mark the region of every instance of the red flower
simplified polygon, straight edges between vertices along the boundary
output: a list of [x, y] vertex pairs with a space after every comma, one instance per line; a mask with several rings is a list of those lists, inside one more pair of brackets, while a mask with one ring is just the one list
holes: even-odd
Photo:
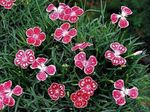
[[49, 4], [47, 8], [46, 9], [47, 12], [50, 13], [49, 16], [50, 19], [54, 21], [54, 20], [59, 19], [60, 19], [60, 16], [63, 12], [66, 7], [70, 7], [69, 6], [63, 3], [59, 3], [59, 5], [57, 9], [53, 4]]
[[65, 95], [65, 86], [63, 84], [53, 83], [52, 83], [50, 87], [48, 89], [48, 94], [51, 98], [51, 99], [56, 101], [57, 100], [60, 98], [63, 98]]
[[32, 68], [30, 69], [36, 69], [36, 68], [40, 69], [40, 71], [36, 76], [39, 81], [43, 81], [47, 79], [46, 78], [49, 76], [47, 75], [54, 75], [56, 71], [56, 67], [53, 65], [45, 66], [45, 64], [47, 61], [47, 59], [46, 58], [38, 57], [32, 64], [30, 67]]
[[0, 0], [0, 5], [4, 7], [6, 9], [11, 9], [14, 4], [14, 2], [17, 0]]
[[57, 28], [54, 33], [54, 39], [58, 41], [60, 41], [62, 38], [62, 42], [65, 44], [69, 44], [67, 43], [71, 42], [72, 38], [76, 36], [77, 34], [77, 30], [74, 28], [70, 29], [70, 24], [68, 23], [64, 23], [59, 27], [61, 28]]
[[95, 90], [96, 90], [98, 85], [91, 77], [87, 76], [85, 78], [80, 80], [78, 84], [81, 89], [79, 90], [81, 90], [85, 93], [86, 93], [91, 96], [93, 95]]
[[84, 91], [79, 90], [74, 93], [72, 93], [70, 98], [74, 104], [75, 107], [78, 108], [85, 108], [87, 106], [88, 102], [88, 101], [90, 98], [90, 96], [86, 93], [82, 92]]
[[125, 97], [127, 95], [131, 97], [129, 98], [136, 99], [138, 96], [138, 89], [135, 87], [134, 87], [130, 89], [125, 88], [124, 85], [124, 81], [121, 79], [117, 80], [114, 84], [114, 87], [118, 90], [113, 90], [112, 95], [115, 100], [116, 104], [118, 104], [120, 106], [125, 105], [126, 102]]
[[15, 101], [13, 97], [12, 96], [13, 94], [17, 96], [20, 96], [23, 92], [23, 91], [22, 87], [18, 85], [16, 86], [12, 89], [11, 90], [12, 85], [12, 81], [10, 80], [5, 82], [1, 84], [0, 85], [0, 110], [2, 110], [5, 106], [6, 105], [10, 106], [11, 107], [15, 105]]
[[72, 47], [71, 50], [74, 51], [78, 50], [78, 49], [82, 51], [83, 50], [87, 47], [94, 45], [88, 42], [82, 42], [84, 43], [80, 43], [74, 44], [76, 45]]
[[[121, 12], [122, 10], [121, 14], [117, 14], [113, 13], [111, 16], [111, 20], [113, 24], [114, 24], [118, 22], [119, 27], [121, 28], [125, 28], [129, 26], [129, 23], [126, 18], [127, 16], [132, 14], [134, 12], [132, 12], [130, 8], [129, 10], [129, 8], [125, 6], [121, 6]], [[119, 19], [119, 23], [118, 21]]]
[[113, 52], [109, 50], [108, 49], [105, 53], [105, 58], [106, 58], [112, 61], [112, 64], [116, 66], [119, 65], [125, 65], [126, 64], [126, 60], [120, 56], [120, 55], [125, 53], [127, 50], [128, 49], [121, 44], [117, 42], [115, 42], [110, 45], [111, 49], [115, 52]]
[[27, 51], [21, 50], [19, 50], [16, 54], [14, 61], [14, 62], [16, 66], [20, 66], [21, 68], [25, 69], [30, 65], [28, 64], [32, 64], [35, 59], [34, 52], [30, 49], [25, 50]]
[[77, 22], [78, 18], [78, 16], [81, 16], [84, 12], [84, 10], [77, 6], [73, 6], [72, 8], [68, 7], [65, 8], [64, 11], [63, 19], [69, 21], [70, 23], [74, 23]]
[[84, 67], [84, 73], [87, 74], [92, 74], [94, 71], [95, 67], [97, 64], [97, 60], [95, 56], [90, 56], [88, 60], [86, 60], [86, 53], [85, 52], [81, 52], [77, 54], [74, 58], [75, 63], [76, 67], [80, 68], [82, 70]]
[[30, 28], [26, 31], [26, 35], [28, 38], [26, 40], [29, 45], [38, 46], [40, 46], [42, 42], [46, 39], [46, 34], [43, 32], [42, 32], [40, 27], [33, 27], [35, 28]]

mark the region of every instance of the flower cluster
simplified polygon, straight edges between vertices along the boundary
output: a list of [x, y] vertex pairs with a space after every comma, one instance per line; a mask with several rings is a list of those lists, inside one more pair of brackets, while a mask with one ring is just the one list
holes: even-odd
[[125, 65], [126, 64], [126, 60], [120, 56], [120, 55], [125, 53], [127, 50], [128, 49], [121, 44], [117, 42], [113, 42], [115, 43], [111, 43], [110, 46], [110, 48], [115, 52], [113, 52], [109, 50], [108, 49], [105, 53], [105, 58], [109, 59], [110, 61], [111, 59], [112, 64], [116, 66], [119, 65]]
[[51, 99], [56, 101], [57, 100], [60, 98], [63, 98], [64, 97], [66, 93], [65, 92], [65, 85], [56, 83], [52, 83], [48, 89], [48, 94], [51, 98]]
[[[64, 23], [58, 28], [55, 30], [54, 35], [54, 39], [58, 41], [62, 41], [62, 43], [67, 44], [71, 42], [72, 38], [76, 36], [77, 34], [77, 29], [71, 27], [70, 23], [74, 23], [77, 22], [78, 18], [84, 13], [84, 10], [77, 6], [70, 7], [67, 5], [63, 3], [59, 3], [59, 7], [55, 7], [53, 4], [49, 4], [46, 10], [49, 14], [49, 18], [54, 21], [58, 19], [69, 22]], [[16, 54], [14, 61], [15, 65], [25, 69], [30, 65], [31, 70], [32, 69], [40, 69], [36, 76], [39, 81], [45, 81], [49, 74], [51, 76], [56, 73], [56, 69], [55, 65], [50, 65], [46, 66], [48, 59], [43, 57], [39, 57], [35, 58], [34, 53], [31, 49], [26, 49], [28, 50], [19, 50]], [[85, 108], [88, 104], [88, 102], [90, 98], [94, 93], [98, 86], [97, 82], [92, 79], [91, 77], [87, 76], [85, 78], [81, 79], [78, 83], [78, 85], [80, 89], [75, 92], [71, 94], [70, 98], [76, 108]], [[97, 61], [96, 57], [92, 55], [88, 58], [88, 61], [86, 58], [86, 54], [83, 50], [88, 47], [93, 45], [91, 43], [87, 42], [83, 42], [81, 43], [77, 43], [70, 49], [73, 51], [80, 50], [82, 51], [77, 54], [75, 55], [74, 60], [75, 66], [85, 71], [83, 72], [88, 75], [93, 73], [98, 62]], [[12, 106], [14, 106], [15, 102], [15, 101], [12, 96], [12, 94], [16, 95], [17, 96], [21, 95], [23, 91], [23, 89], [18, 85], [13, 89], [11, 91], [12, 81], [8, 81], [0, 85], [0, 110], [4, 108], [5, 105]], [[126, 103], [125, 98], [126, 95], [131, 96], [129, 97], [133, 99], [137, 98], [138, 94], [138, 89], [135, 87], [128, 89], [124, 87], [124, 81], [120, 79], [114, 83], [114, 87], [117, 89], [112, 92], [113, 97], [118, 105], [123, 105]], [[111, 61], [113, 65], [117, 66], [118, 65], [125, 65], [126, 63], [126, 59], [122, 58], [120, 55], [125, 53], [127, 50], [127, 48], [121, 44], [117, 42], [115, 42], [110, 45], [110, 48], [114, 51], [107, 50], [105, 53], [105, 58], [110, 60]], [[42, 32], [41, 28], [36, 26], [37, 27], [30, 28], [26, 30], [27, 42], [27, 44], [32, 45], [36, 47], [40, 46], [42, 43], [46, 38], [46, 33]], [[126, 28], [129, 24], [129, 23], [126, 19], [127, 16], [132, 14], [132, 12], [128, 7], [124, 6], [121, 7], [122, 12], [121, 15], [113, 13], [111, 16], [112, 23], [114, 24], [118, 22], [120, 28]], [[66, 97], [65, 96], [65, 85], [56, 83], [52, 83], [48, 89], [48, 91], [47, 89], [48, 94], [52, 100], [56, 101], [60, 98]], [[5, 8], [10, 9], [14, 3], [16, 1], [14, 0], [0, 0], [0, 5], [4, 6]], [[142, 52], [138, 52], [134, 54], [133, 53], [134, 56]]]
[[83, 42], [81, 43], [76, 43], [75, 46], [74, 46], [70, 49], [73, 51], [79, 50], [78, 49], [82, 51], [83, 50], [88, 47], [92, 46], [94, 44], [92, 44], [88, 42]]
[[96, 57], [92, 55], [92, 57], [91, 55], [87, 61], [86, 58], [86, 53], [84, 52], [79, 52], [74, 58], [75, 66], [81, 69], [81, 70], [84, 69], [84, 73], [88, 75], [88, 74], [92, 74], [94, 71], [96, 64], [97, 66], [97, 61]]
[[88, 100], [91, 98], [89, 97], [93, 95], [95, 90], [96, 90], [98, 85], [91, 77], [87, 76], [85, 78], [80, 80], [78, 84], [80, 88], [80, 90], [75, 91], [77, 92], [72, 93], [70, 98], [72, 102], [73, 102], [75, 107], [78, 108], [85, 108], [87, 106], [88, 102]]
[[56, 8], [53, 4], [49, 4], [47, 8], [46, 9], [47, 12], [50, 13], [49, 16], [50, 19], [54, 21], [54, 20], [59, 19], [65, 21], [70, 21], [68, 22], [73, 23], [77, 22], [78, 18], [78, 16], [81, 16], [84, 12], [84, 10], [77, 6], [70, 7], [67, 5], [63, 3], [59, 3], [59, 6], [57, 7]]
[[40, 71], [36, 76], [39, 81], [45, 81], [49, 74], [51, 76], [55, 74], [56, 70], [56, 69], [55, 65], [53, 65], [45, 66], [45, 62], [46, 63], [48, 59], [42, 57], [38, 57], [38, 58], [34, 60], [34, 61], [30, 67], [32, 68], [30, 69], [38, 69], [36, 68], [40, 69]]
[[125, 105], [126, 102], [125, 97], [127, 94], [130, 98], [135, 99], [138, 97], [138, 89], [135, 87], [130, 88], [132, 89], [128, 89], [124, 87], [124, 81], [121, 79], [117, 80], [114, 84], [114, 88], [118, 89], [117, 90], [113, 90], [112, 95], [116, 102], [116, 104], [118, 104], [120, 106]]
[[72, 38], [76, 36], [77, 34], [77, 30], [74, 28], [70, 29], [70, 24], [68, 23], [64, 23], [59, 27], [61, 28], [57, 28], [54, 33], [54, 39], [58, 41], [63, 40], [61, 41], [65, 44], [69, 44], [67, 43], [71, 42]]
[[7, 106], [11, 107], [15, 105], [15, 99], [11, 96], [13, 95], [20, 96], [23, 92], [23, 90], [21, 86], [17, 85], [12, 89], [11, 90], [12, 85], [12, 81], [10, 80], [5, 82], [1, 84], [0, 85], [0, 110], [1, 110], [6, 106]]
[[[118, 25], [120, 28], [125, 28], [129, 26], [129, 23], [126, 18], [128, 15], [130, 15], [134, 12], [131, 11], [132, 10], [125, 6], [121, 6], [121, 14], [116, 14], [116, 13], [114, 13], [111, 15], [111, 20], [113, 24], [114, 24], [118, 22]], [[118, 21], [119, 21], [119, 22]]]
[[2, 6], [6, 9], [11, 9], [14, 4], [14, 2], [17, 0], [0, 0], [0, 6]]
[[26, 40], [29, 45], [38, 46], [40, 46], [42, 42], [46, 39], [46, 34], [44, 32], [40, 32], [42, 31], [40, 27], [33, 27], [35, 28], [31, 28], [27, 29], [26, 34], [26, 35], [28, 38]]

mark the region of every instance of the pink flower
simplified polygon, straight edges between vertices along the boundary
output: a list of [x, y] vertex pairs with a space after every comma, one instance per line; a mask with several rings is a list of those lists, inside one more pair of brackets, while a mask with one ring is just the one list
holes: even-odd
[[91, 77], [87, 76], [85, 78], [80, 80], [78, 84], [81, 89], [79, 90], [81, 90], [85, 93], [86, 93], [91, 96], [93, 95], [95, 90], [96, 90], [98, 85]]
[[49, 16], [50, 19], [54, 21], [54, 20], [59, 19], [60, 19], [60, 16], [63, 12], [66, 7], [70, 7], [69, 6], [63, 3], [59, 3], [59, 5], [57, 9], [53, 4], [49, 4], [47, 8], [46, 9], [47, 12], [50, 13]]
[[13, 97], [11, 96], [14, 95], [18, 96], [22, 95], [23, 91], [22, 87], [18, 85], [17, 85], [12, 89], [11, 90], [12, 85], [12, 81], [10, 80], [5, 82], [1, 84], [0, 85], [0, 110], [1, 110], [6, 106], [7, 106], [11, 107], [15, 105], [15, 101]]
[[92, 55], [92, 57], [91, 55], [87, 61], [86, 58], [86, 53], [85, 52], [82, 52], [78, 53], [74, 58], [76, 68], [77, 67], [81, 69], [81, 70], [84, 69], [84, 73], [88, 75], [88, 74], [92, 74], [94, 71], [96, 64], [97, 66], [97, 61], [96, 57]]
[[53, 65], [45, 66], [45, 64], [47, 61], [47, 59], [46, 58], [38, 57], [32, 64], [30, 67], [32, 68], [30, 69], [36, 69], [36, 68], [40, 69], [40, 71], [36, 76], [39, 81], [45, 81], [49, 74], [51, 76], [55, 74], [56, 70], [56, 67]]
[[54, 33], [54, 39], [58, 41], [60, 41], [62, 38], [62, 42], [65, 44], [69, 44], [67, 43], [71, 42], [72, 38], [76, 36], [77, 34], [77, 30], [74, 28], [70, 29], [70, 24], [68, 23], [64, 23], [59, 27], [61, 28], [57, 28]]
[[65, 86], [63, 84], [53, 83], [52, 83], [50, 87], [48, 89], [48, 94], [51, 98], [51, 99], [56, 101], [57, 100], [60, 98], [63, 98], [65, 95]]
[[135, 87], [130, 88], [132, 89], [128, 89], [124, 87], [124, 81], [121, 79], [117, 80], [114, 84], [114, 87], [118, 90], [113, 90], [112, 95], [116, 102], [116, 105], [117, 103], [120, 107], [121, 106], [125, 105], [126, 102], [125, 97], [127, 94], [130, 98], [135, 99], [138, 97], [138, 89]]
[[14, 2], [17, 0], [0, 0], [0, 5], [4, 7], [6, 9], [11, 9], [14, 4]]
[[54, 20], [59, 19], [65, 21], [70, 21], [68, 22], [73, 23], [77, 22], [79, 16], [81, 16], [84, 12], [84, 10], [77, 6], [74, 6], [71, 8], [67, 5], [63, 3], [59, 3], [59, 5], [57, 9], [53, 4], [49, 4], [49, 5], [46, 10], [49, 14], [50, 12], [49, 17], [50, 19], [54, 21]]
[[76, 23], [79, 18], [77, 17], [83, 15], [84, 11], [84, 10], [77, 6], [73, 6], [72, 8], [68, 7], [65, 8], [64, 11], [63, 19], [70, 22], [71, 23]]
[[42, 32], [40, 27], [33, 27], [35, 28], [30, 28], [26, 31], [26, 35], [28, 38], [26, 40], [29, 45], [38, 46], [40, 46], [42, 42], [46, 39], [46, 34], [43, 32]]
[[83, 42], [81, 43], [74, 44], [76, 45], [72, 47], [71, 50], [74, 51], [78, 50], [78, 49], [82, 51], [83, 50], [87, 47], [94, 45], [88, 42]]
[[120, 56], [120, 55], [125, 53], [127, 50], [128, 49], [121, 44], [117, 42], [115, 42], [111, 44], [110, 47], [114, 52], [113, 52], [109, 50], [108, 49], [105, 53], [105, 58], [111, 60], [112, 64], [116, 66], [119, 65], [125, 65], [126, 64], [126, 60]]
[[30, 65], [28, 64], [32, 64], [35, 59], [34, 52], [30, 49], [25, 50], [27, 51], [21, 50], [19, 50], [16, 54], [14, 61], [14, 62], [16, 66], [20, 66], [21, 68], [25, 69]]
[[[113, 13], [111, 16], [111, 20], [113, 24], [117, 23], [117, 21], [120, 28], [125, 28], [129, 26], [129, 23], [126, 18], [127, 16], [132, 14], [134, 12], [132, 12], [130, 8], [129, 10], [129, 8], [125, 6], [121, 6], [121, 14], [117, 14]], [[119, 22], [118, 23], [118, 21], [119, 21]]]
[[86, 93], [82, 92], [84, 91], [79, 90], [74, 93], [72, 93], [70, 98], [72, 102], [73, 102], [75, 107], [78, 108], [85, 108], [87, 106], [88, 102], [88, 101], [90, 98], [90, 96]]

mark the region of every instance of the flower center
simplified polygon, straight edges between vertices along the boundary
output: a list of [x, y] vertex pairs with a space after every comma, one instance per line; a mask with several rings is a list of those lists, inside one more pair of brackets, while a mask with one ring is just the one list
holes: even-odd
[[27, 57], [25, 55], [22, 59], [23, 62], [27, 61]]
[[77, 14], [75, 12], [71, 12], [71, 16], [75, 16]]
[[37, 34], [33, 34], [33, 38], [37, 39], [38, 37], [38, 35]]
[[62, 35], [64, 36], [68, 35], [68, 31], [66, 30], [64, 30]]

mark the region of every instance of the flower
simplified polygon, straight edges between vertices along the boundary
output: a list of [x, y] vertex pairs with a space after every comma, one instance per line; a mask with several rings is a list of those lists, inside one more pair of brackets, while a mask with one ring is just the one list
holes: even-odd
[[10, 80], [9, 80], [1, 84], [0, 85], [0, 110], [1, 110], [6, 106], [7, 106], [11, 107], [15, 105], [15, 101], [13, 97], [11, 96], [14, 95], [18, 96], [22, 95], [23, 91], [23, 89], [20, 85], [16, 85], [13, 89], [11, 89], [12, 85], [12, 81]]
[[30, 65], [28, 64], [32, 64], [35, 59], [34, 52], [30, 49], [25, 50], [27, 51], [21, 50], [19, 50], [16, 54], [14, 61], [14, 63], [16, 66], [20, 66], [21, 68], [25, 69]]
[[77, 6], [73, 6], [72, 8], [68, 7], [65, 8], [64, 11], [63, 19], [70, 22], [71, 23], [76, 23], [79, 18], [77, 17], [83, 15], [84, 11], [83, 9]]
[[113, 65], [117, 66], [118, 65], [125, 65], [126, 64], [126, 60], [120, 56], [120, 55], [125, 53], [127, 50], [128, 49], [121, 44], [117, 42], [113, 42], [115, 43], [111, 43], [110, 48], [115, 52], [109, 51], [111, 50], [107, 50], [105, 53], [105, 58], [111, 60]]
[[81, 90], [85, 93], [86, 93], [91, 96], [93, 95], [95, 90], [96, 90], [98, 85], [91, 77], [87, 76], [85, 78], [80, 80], [78, 84], [81, 89], [79, 90]]
[[6, 9], [11, 9], [14, 4], [14, 2], [17, 0], [0, 0], [0, 5], [4, 7]]
[[47, 12], [50, 13], [49, 16], [50, 19], [54, 21], [55, 20], [59, 19], [65, 21], [70, 21], [68, 22], [73, 23], [77, 22], [78, 18], [78, 16], [81, 16], [84, 12], [84, 10], [77, 6], [73, 6], [72, 8], [67, 5], [63, 3], [59, 3], [59, 5], [57, 9], [53, 4], [49, 4], [47, 8], [46, 9]]
[[45, 81], [48, 76], [48, 75], [52, 75], [51, 76], [55, 74], [56, 70], [56, 69], [55, 65], [53, 65], [45, 66], [45, 62], [46, 63], [48, 59], [42, 57], [38, 57], [32, 64], [30, 67], [32, 68], [30, 69], [36, 69], [36, 68], [40, 69], [40, 71], [36, 76], [39, 81]]
[[125, 105], [126, 102], [125, 97], [127, 94], [130, 98], [135, 99], [138, 97], [138, 89], [135, 87], [130, 88], [132, 89], [128, 89], [124, 87], [124, 81], [121, 79], [120, 79], [118, 80], [114, 83], [114, 88], [116, 88], [116, 90], [113, 90], [112, 95], [116, 102], [116, 105], [117, 103], [120, 107], [121, 106]]
[[42, 31], [40, 27], [33, 27], [35, 28], [31, 28], [27, 29], [26, 34], [26, 35], [28, 38], [26, 40], [29, 45], [38, 46], [40, 46], [42, 42], [46, 39], [46, 34], [43, 32]]
[[54, 39], [58, 41], [60, 41], [62, 38], [62, 42], [65, 44], [69, 44], [67, 43], [71, 42], [72, 38], [76, 36], [77, 34], [77, 30], [74, 28], [70, 29], [70, 24], [68, 23], [64, 23], [59, 27], [61, 28], [57, 28], [54, 33]]
[[70, 7], [69, 6], [63, 3], [59, 3], [59, 5], [57, 9], [53, 4], [49, 4], [47, 8], [46, 9], [47, 12], [50, 13], [49, 16], [50, 19], [54, 21], [55, 20], [60, 18], [60, 16], [63, 12], [66, 7]]
[[51, 99], [56, 101], [57, 100], [60, 98], [63, 98], [65, 95], [65, 86], [63, 84], [53, 83], [52, 83], [50, 87], [48, 89], [48, 94], [51, 98]]
[[134, 53], [133, 54], [134, 56], [142, 54], [143, 52], [144, 51], [141, 50], [137, 51]]
[[[114, 14], [111, 15], [111, 20], [113, 24], [117, 23], [117, 21], [120, 28], [125, 28], [129, 26], [129, 23], [126, 18], [127, 16], [132, 14], [134, 12], [132, 12], [130, 8], [129, 10], [129, 8], [125, 6], [121, 6], [121, 14], [112, 13]], [[119, 21], [119, 22], [118, 23], [118, 21]]]
[[71, 50], [74, 51], [79, 50], [77, 49], [82, 50], [83, 50], [87, 47], [94, 45], [88, 42], [83, 42], [81, 43], [74, 44], [76, 45], [72, 47]]
[[78, 108], [85, 108], [87, 106], [88, 102], [88, 101], [90, 98], [90, 96], [86, 93], [82, 92], [84, 91], [78, 90], [74, 93], [72, 93], [70, 98], [72, 102], [73, 102], [75, 107]]
[[87, 61], [86, 58], [86, 53], [84, 52], [79, 52], [75, 57], [74, 56], [75, 66], [81, 69], [81, 70], [84, 69], [84, 73], [88, 75], [88, 74], [92, 74], [94, 71], [96, 64], [97, 66], [97, 61], [96, 57], [92, 55], [92, 57], [91, 55]]

